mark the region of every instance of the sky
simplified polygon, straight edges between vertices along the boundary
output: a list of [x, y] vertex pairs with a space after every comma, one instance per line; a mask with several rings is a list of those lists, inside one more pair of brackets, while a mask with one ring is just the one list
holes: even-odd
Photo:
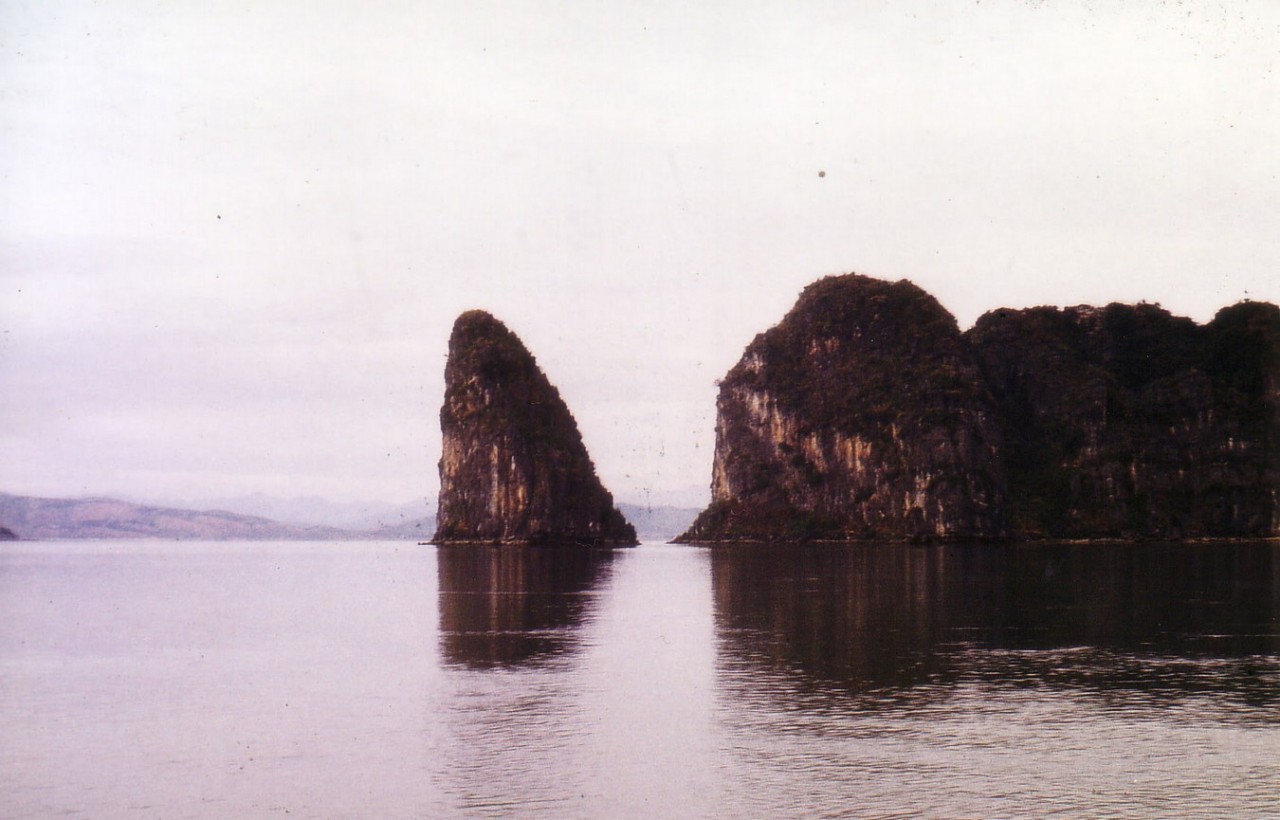
[[714, 442], [716, 383], [755, 335], [779, 321], [808, 282], [849, 271], [920, 284], [965, 326], [992, 308], [1150, 301], [1202, 322], [1239, 299], [1280, 300], [1280, 3], [1262, 2], [749, 2], [277, 2], [0, 1], [0, 491], [36, 495], [187, 499], [252, 494], [435, 504], [446, 341], [455, 316], [471, 307], [491, 311], [522, 338], [574, 413], [603, 482], [620, 500], [697, 506], [706, 500]]

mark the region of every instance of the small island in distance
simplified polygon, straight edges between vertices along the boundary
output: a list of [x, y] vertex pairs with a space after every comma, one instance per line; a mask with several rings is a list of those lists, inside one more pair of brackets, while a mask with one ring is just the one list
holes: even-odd
[[1124, 540], [1276, 537], [1280, 530], [1280, 308], [1265, 302], [1243, 302], [1223, 309], [1204, 327], [1151, 304], [993, 310], [965, 333], [936, 299], [908, 281], [891, 282], [851, 274], [824, 278], [809, 286], [780, 324], [757, 336], [719, 385], [711, 503], [677, 542], [1017, 539]]

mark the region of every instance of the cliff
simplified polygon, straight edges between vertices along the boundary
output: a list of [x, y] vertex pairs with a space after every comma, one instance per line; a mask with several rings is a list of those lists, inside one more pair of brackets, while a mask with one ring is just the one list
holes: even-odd
[[544, 543], [569, 542], [590, 545], [635, 545], [635, 531], [614, 506], [611, 495], [601, 486], [572, 415], [520, 340], [499, 321], [483, 311], [470, 311], [457, 318], [451, 336], [445, 374], [445, 395], [440, 417], [443, 436], [436, 543]]
[[689, 542], [770, 539], [921, 539], [991, 537], [1003, 535], [1003, 487], [994, 404], [952, 316], [935, 299], [907, 281], [891, 283], [856, 275], [825, 278], [805, 289], [797, 303], [777, 326], [757, 336], [720, 384], [711, 504], [679, 540]]
[[711, 504], [678, 540], [688, 542], [833, 539], [932, 540], [962, 538], [1153, 538], [1280, 536], [1280, 308], [1266, 303], [1243, 303], [1224, 309], [1205, 327], [1152, 305], [995, 310], [962, 335], [946, 309], [914, 285], [849, 275], [826, 278], [807, 288], [781, 323], [756, 338], [720, 384]]
[[1280, 533], [1280, 438], [1277, 434], [1280, 402], [1280, 309], [1266, 303], [1243, 303], [1224, 309], [1205, 327], [1152, 305], [997, 310], [983, 316], [967, 334], [1000, 408], [1004, 431], [1009, 525], [1017, 535], [1077, 538], [1263, 537]]

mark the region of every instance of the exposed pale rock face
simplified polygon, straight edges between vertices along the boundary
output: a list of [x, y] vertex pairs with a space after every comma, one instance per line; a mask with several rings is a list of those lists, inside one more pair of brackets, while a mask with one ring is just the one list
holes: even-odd
[[996, 310], [982, 317], [968, 335], [999, 405], [1004, 429], [1010, 527], [1017, 535], [1083, 538], [1163, 538], [1268, 536], [1280, 533], [1280, 436], [1278, 430], [1280, 399], [1280, 309], [1265, 303], [1243, 303], [1222, 310], [1209, 325], [1199, 326], [1153, 305]]
[[930, 539], [998, 537], [1110, 539], [1280, 536], [1280, 308], [1267, 303], [1243, 303], [1224, 309], [1205, 327], [1147, 304], [992, 311], [963, 336], [938, 302], [908, 282], [888, 283], [850, 274], [810, 285], [780, 324], [757, 337], [720, 385], [711, 505], [679, 540], [697, 542], [785, 539]]
[[634, 529], [614, 507], [612, 496], [601, 486], [572, 415], [520, 340], [495, 318], [483, 311], [470, 311], [457, 318], [450, 338], [444, 402], [440, 414], [443, 437], [436, 543], [577, 543], [589, 545], [635, 545]]
[[711, 505], [679, 540], [692, 542], [768, 539], [934, 539], [996, 537], [1003, 534], [1003, 486], [994, 406], [952, 316], [932, 297], [907, 281], [891, 283], [856, 275], [829, 277], [809, 286], [781, 323], [756, 338], [720, 385]]

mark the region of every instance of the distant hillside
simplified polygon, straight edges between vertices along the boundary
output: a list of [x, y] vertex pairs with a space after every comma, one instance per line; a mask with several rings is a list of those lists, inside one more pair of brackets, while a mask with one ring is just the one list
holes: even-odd
[[0, 494], [0, 522], [26, 540], [145, 538], [188, 540], [336, 540], [368, 537], [368, 533], [358, 533], [330, 527], [289, 525], [263, 518], [218, 511], [199, 511], [141, 505], [108, 498], [60, 499], [29, 497]]
[[633, 524], [641, 541], [670, 541], [689, 527], [698, 515], [700, 509], [652, 505], [644, 505], [625, 503], [619, 503], [618, 508], [629, 522]]
[[429, 515], [413, 519], [407, 519], [394, 524], [387, 524], [363, 534], [368, 538], [376, 540], [412, 540], [420, 542], [425, 542], [431, 540], [436, 528], [436, 516]]
[[407, 522], [430, 516], [434, 509], [435, 499], [428, 502], [425, 498], [401, 504], [366, 501], [333, 500], [314, 495], [308, 496], [279, 497], [261, 493], [207, 498], [150, 498], [133, 500], [158, 506], [198, 510], [218, 510], [290, 524], [310, 526], [325, 526], [347, 531], [368, 532], [399, 526]]

